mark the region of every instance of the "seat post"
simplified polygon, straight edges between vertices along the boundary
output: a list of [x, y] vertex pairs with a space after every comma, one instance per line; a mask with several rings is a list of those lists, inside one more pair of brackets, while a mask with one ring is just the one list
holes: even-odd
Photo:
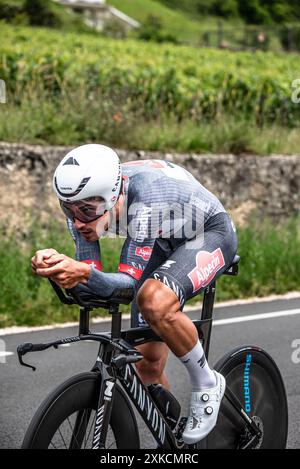
[[117, 303], [111, 303], [109, 307], [109, 312], [112, 316], [111, 333], [111, 338], [113, 339], [117, 339], [121, 338], [121, 313], [119, 310], [119, 304]]
[[207, 321], [208, 323], [206, 327], [203, 327], [204, 336], [203, 341], [203, 346], [206, 358], [208, 359], [209, 350], [210, 346], [211, 331], [212, 327], [212, 319], [216, 287], [216, 282], [214, 281], [205, 289], [204, 294], [202, 307], [201, 320], [203, 321]]
[[80, 309], [80, 313], [79, 332], [79, 336], [82, 335], [87, 335], [90, 333], [89, 326], [89, 316], [90, 308], [86, 307], [84, 307]]
[[214, 281], [205, 289], [204, 293], [201, 318], [203, 320], [212, 319], [213, 311], [215, 296], [216, 286], [216, 282]]

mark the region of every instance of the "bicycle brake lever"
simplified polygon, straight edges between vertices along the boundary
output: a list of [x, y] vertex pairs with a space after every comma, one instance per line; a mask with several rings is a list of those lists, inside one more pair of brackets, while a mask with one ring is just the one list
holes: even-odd
[[34, 371], [36, 371], [36, 367], [33, 366], [25, 363], [24, 362], [22, 357], [29, 352], [31, 352], [33, 349], [33, 344], [29, 343], [28, 343], [18, 346], [17, 350], [19, 362], [21, 365], [22, 366], [30, 368]]
[[43, 351], [53, 346], [56, 350], [58, 348], [58, 344], [54, 342], [55, 343], [41, 344], [37, 344], [27, 343], [19, 345], [17, 349], [18, 356], [20, 364], [23, 366], [31, 368], [34, 371], [36, 371], [36, 367], [27, 364], [23, 361], [22, 357], [28, 353], [32, 352], [36, 352]]

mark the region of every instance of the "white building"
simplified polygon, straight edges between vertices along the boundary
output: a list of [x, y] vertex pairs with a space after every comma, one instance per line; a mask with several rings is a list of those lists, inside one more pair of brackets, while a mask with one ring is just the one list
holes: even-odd
[[108, 21], [112, 21], [120, 22], [126, 31], [127, 30], [136, 29], [140, 27], [140, 23], [123, 13], [119, 10], [111, 6], [106, 4], [106, 0], [56, 0], [61, 4], [84, 17], [86, 24], [100, 31], [102, 31], [105, 25]]

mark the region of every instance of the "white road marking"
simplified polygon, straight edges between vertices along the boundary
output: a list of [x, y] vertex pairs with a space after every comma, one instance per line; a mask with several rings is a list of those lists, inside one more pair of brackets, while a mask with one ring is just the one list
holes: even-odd
[[[300, 292], [291, 292], [283, 295], [275, 295], [263, 298], [255, 298], [243, 300], [237, 300], [217, 303], [214, 305], [214, 309], [225, 308], [234, 306], [251, 305], [249, 304], [263, 303], [280, 300], [285, 300], [300, 299]], [[29, 327], [25, 326], [16, 326], [0, 329], [0, 336], [12, 335], [24, 333], [39, 332], [57, 329], [63, 329], [71, 327], [78, 327], [78, 322], [71, 322], [67, 323], [63, 323], [46, 326]], [[239, 320], [232, 322], [234, 318], [214, 321], [215, 325], [230, 324], [236, 322], [242, 322], [248, 319], [244, 319], [251, 316], [242, 316], [240, 321]], [[91, 319], [91, 324], [109, 323], [111, 320], [107, 317], [99, 317]], [[186, 306], [183, 312], [188, 313], [202, 308], [202, 301], [193, 306]], [[122, 314], [122, 320], [129, 320], [131, 316], [128, 314]], [[272, 317], [281, 317], [276, 315], [282, 312], [271, 313], [266, 313], [268, 319], [271, 315], [276, 314]], [[260, 315], [253, 315], [253, 319], [248, 320], [258, 320]], [[296, 313], [288, 313], [294, 310], [287, 310], [288, 314], [283, 315], [291, 315]], [[284, 310], [283, 313], [287, 313]], [[261, 319], [265, 319], [262, 316]]]
[[[264, 303], [284, 300], [285, 301], [296, 299], [300, 299], [300, 291], [290, 292], [285, 294], [279, 295], [272, 295], [265, 297], [254, 297], [245, 299], [231, 300], [220, 302], [215, 303], [214, 309], [220, 308], [224, 308], [238, 306], [249, 305], [253, 304], [254, 305], [258, 303]], [[186, 305], [184, 312], [194, 311], [202, 308], [202, 302], [199, 302], [192, 306]]]
[[12, 352], [0, 352], [0, 358], [1, 358], [13, 355], [15, 354]]
[[[62, 329], [74, 327], [78, 328], [79, 322], [66, 322], [65, 323], [61, 323], [45, 326], [36, 326], [32, 327], [24, 326], [14, 326], [0, 329], [0, 336], [20, 334], [26, 333], [39, 332], [58, 329]], [[111, 322], [109, 316], [105, 317], [91, 318], [91, 324], [98, 324]], [[122, 314], [122, 320], [128, 320], [131, 318], [130, 314]]]
[[213, 321], [213, 326], [220, 325], [228, 325], [238, 323], [269, 319], [290, 316], [299, 315], [300, 313], [300, 309], [292, 309], [290, 310], [280, 311], [260, 314], [243, 316], [217, 320]]
[[[280, 318], [289, 316], [293, 316], [300, 315], [300, 309], [293, 309], [289, 310], [285, 310], [267, 313], [260, 314], [235, 317], [226, 319], [214, 320], [213, 322], [213, 326], [222, 326], [240, 323], [247, 322], [262, 320], [269, 320], [273, 318]], [[0, 364], [2, 359], [6, 357], [14, 355], [14, 352], [6, 352], [2, 351], [0, 354]], [[70, 347], [74, 343], [68, 343], [58, 346], [61, 347]], [[89, 342], [94, 342], [92, 341], [86, 341]]]

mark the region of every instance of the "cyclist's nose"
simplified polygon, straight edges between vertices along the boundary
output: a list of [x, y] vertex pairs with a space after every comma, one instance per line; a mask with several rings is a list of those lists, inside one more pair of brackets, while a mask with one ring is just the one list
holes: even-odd
[[74, 224], [76, 229], [79, 230], [80, 230], [86, 226], [86, 223], [84, 223], [76, 218], [75, 216], [74, 218]]

